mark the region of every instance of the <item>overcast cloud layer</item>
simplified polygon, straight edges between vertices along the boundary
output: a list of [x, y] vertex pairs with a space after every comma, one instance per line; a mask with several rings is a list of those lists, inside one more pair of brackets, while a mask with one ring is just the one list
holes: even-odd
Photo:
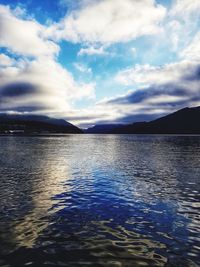
[[[80, 0], [76, 2], [68, 0], [61, 0], [58, 6], [65, 14], [54, 19], [50, 17], [42, 20], [27, 6], [6, 4], [0, 6], [0, 112], [44, 114], [65, 119], [80, 126], [85, 127], [98, 123], [113, 123], [117, 122], [128, 123], [141, 120], [150, 120], [187, 106], [200, 106], [200, 0], [174, 0], [168, 5], [166, 1], [142, 0]], [[41, 8], [41, 19], [43, 12]]]

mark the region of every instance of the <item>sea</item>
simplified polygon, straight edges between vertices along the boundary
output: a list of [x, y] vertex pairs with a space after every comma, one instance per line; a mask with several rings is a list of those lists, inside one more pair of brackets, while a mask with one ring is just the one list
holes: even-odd
[[24, 267], [99, 266], [120, 267], [124, 266], [139, 267], [149, 266], [170, 267], [200, 267], [200, 136], [152, 135], [116, 135], [70, 134], [66, 135], [0, 136], [0, 267]]

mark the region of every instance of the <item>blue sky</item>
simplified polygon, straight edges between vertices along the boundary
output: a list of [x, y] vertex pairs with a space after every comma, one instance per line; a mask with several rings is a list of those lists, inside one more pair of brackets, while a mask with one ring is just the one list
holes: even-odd
[[70, 0], [17, 1], [1, 0], [0, 6], [0, 112], [42, 114], [62, 118], [82, 127], [87, 127], [97, 123], [128, 123], [140, 120], [147, 120], [161, 116], [186, 106], [195, 106], [200, 105], [199, 71], [200, 33], [200, 0], [80, 0], [76, 1]]

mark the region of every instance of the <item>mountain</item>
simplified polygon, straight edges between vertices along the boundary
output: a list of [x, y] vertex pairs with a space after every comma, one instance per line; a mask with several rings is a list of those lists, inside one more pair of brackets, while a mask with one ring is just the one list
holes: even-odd
[[127, 134], [131, 133], [138, 134], [200, 134], [200, 107], [188, 108], [189, 107], [182, 109], [168, 115], [149, 122], [143, 122], [135, 123], [127, 125], [117, 128], [110, 132], [110, 133], [119, 134]]
[[101, 125], [96, 125], [92, 127], [85, 130], [84, 132], [88, 134], [102, 134], [109, 133], [114, 130], [118, 128], [123, 126], [123, 124], [99, 124]]
[[51, 133], [82, 133], [82, 130], [70, 123], [62, 119], [58, 119], [52, 118], [46, 116], [32, 115], [20, 115], [4, 114], [0, 114], [0, 133], [42, 133], [46, 132]]
[[[120, 124], [106, 124], [96, 125], [84, 131], [86, 133], [114, 134], [181, 134], [200, 134], [200, 107], [195, 107], [193, 108], [185, 108], [177, 111], [168, 115], [149, 122], [139, 122], [131, 124], [126, 125]], [[4, 114], [0, 114], [0, 133], [67, 133], [84, 133], [79, 128], [68, 122], [62, 119], [56, 119], [45, 116], [33, 115], [22, 115]]]

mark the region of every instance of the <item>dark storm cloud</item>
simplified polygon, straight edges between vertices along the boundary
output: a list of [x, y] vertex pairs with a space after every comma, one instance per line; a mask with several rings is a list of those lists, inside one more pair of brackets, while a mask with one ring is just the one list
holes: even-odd
[[21, 82], [22, 83], [17, 82], [19, 83], [14, 83], [8, 84], [4, 86], [0, 87], [0, 97], [22, 97], [26, 95], [30, 95], [38, 92], [38, 89], [33, 85], [29, 83]]
[[15, 83], [10, 83], [3, 86], [0, 86], [0, 111], [3, 112], [11, 111], [20, 112], [32, 112], [46, 110], [48, 107], [44, 105], [45, 104], [38, 101], [33, 101], [32, 103], [33, 97], [39, 99], [43, 99], [42, 93], [38, 87], [30, 83], [24, 82], [17, 82]]
[[44, 107], [39, 105], [37, 106], [27, 106], [15, 107], [10, 108], [12, 109], [5, 108], [1, 108], [0, 106], [0, 112], [4, 112], [7, 113], [8, 111], [21, 112], [23, 113], [24, 112], [30, 113], [40, 111], [44, 111], [47, 109]]
[[[153, 85], [147, 88], [140, 89], [132, 92], [124, 96], [118, 97], [110, 100], [106, 102], [106, 105], [110, 105], [124, 111], [119, 118], [112, 122], [119, 123], [130, 123], [140, 121], [149, 121], [165, 115], [175, 111], [182, 108], [193, 105], [196, 103], [200, 102], [200, 85], [198, 81], [200, 80], [200, 68], [197, 68], [195, 73], [189, 76], [182, 78], [182, 81], [179, 81], [179, 85], [174, 83], [170, 83], [162, 85]], [[133, 108], [135, 107], [134, 112]]]
[[[153, 99], [154, 97], [163, 96], [161, 95], [174, 96], [182, 96], [187, 95], [187, 90], [186, 92], [185, 88], [178, 87], [177, 85], [173, 84], [165, 84], [167, 85], [163, 85], [159, 86], [157, 85], [135, 91], [132, 92], [124, 96], [113, 99], [107, 102], [109, 104], [118, 104], [122, 105], [131, 104], [138, 104], [150, 99]], [[161, 104], [171, 104], [171, 102], [168, 103], [167, 101], [164, 103], [159, 103]], [[160, 104], [158, 103], [157, 103], [158, 106]]]
[[184, 77], [185, 80], [192, 81], [199, 81], [200, 79], [200, 66], [198, 66], [193, 73], [188, 75]]

